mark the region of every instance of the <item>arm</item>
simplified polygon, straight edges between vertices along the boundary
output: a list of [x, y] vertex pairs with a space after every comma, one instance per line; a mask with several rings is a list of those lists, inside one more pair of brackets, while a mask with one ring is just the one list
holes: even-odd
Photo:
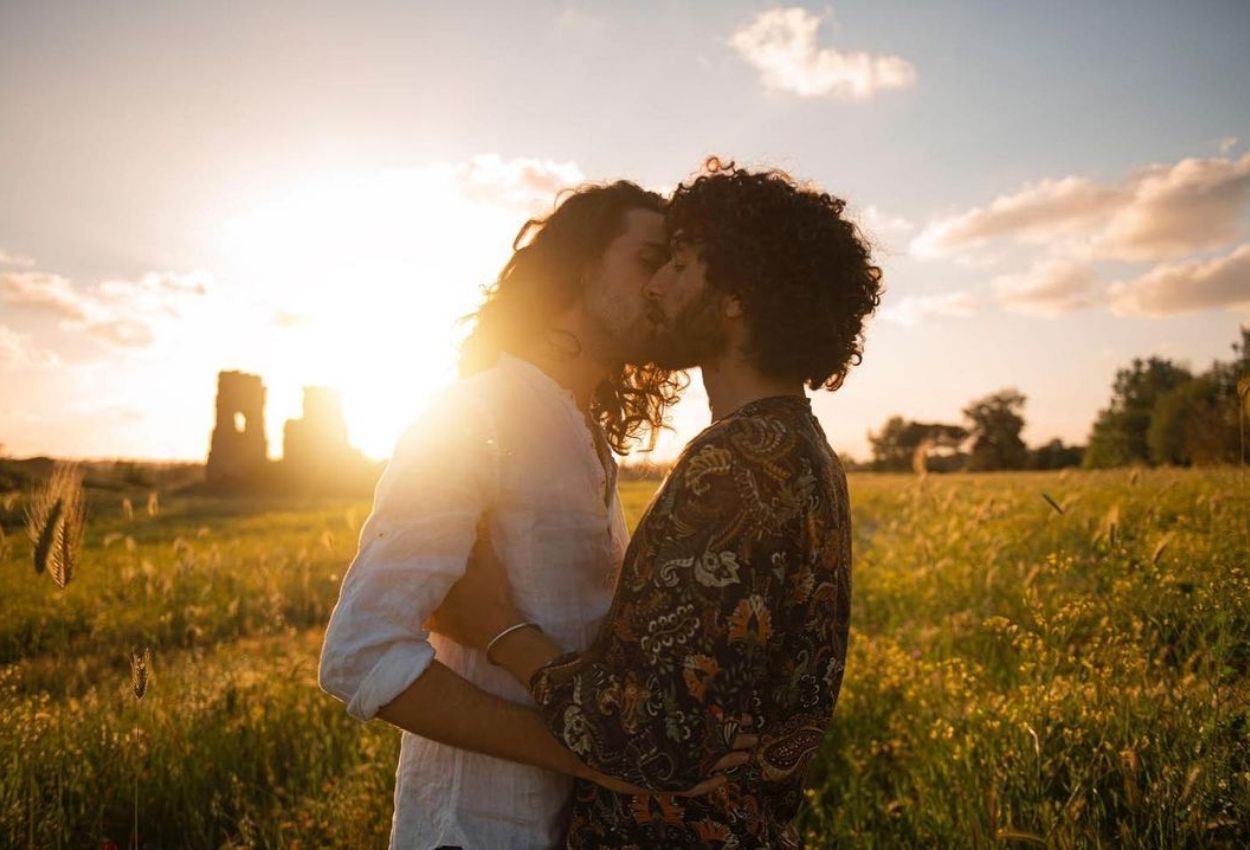
[[[349, 714], [364, 721], [376, 716], [405, 730], [448, 745], [570, 774], [625, 792], [640, 790], [591, 770], [554, 739], [535, 710], [487, 694], [435, 660], [425, 623], [466, 568], [468, 556], [485, 523], [478, 524], [486, 505], [490, 503], [495, 472], [494, 441], [481, 427], [482, 417], [443, 402], [441, 422], [430, 417], [416, 424], [402, 439], [377, 488], [374, 507], [362, 530], [359, 551], [349, 568], [325, 636], [319, 670], [319, 686], [346, 703]], [[695, 785], [686, 794], [708, 793], [724, 781], [719, 776]], [[737, 755], [716, 765], [722, 770], [741, 762]]]
[[436, 660], [424, 672], [394, 699], [379, 709], [376, 716], [404, 730], [447, 745], [589, 779], [589, 770], [551, 735], [534, 709], [496, 697], [479, 689]]
[[430, 414], [405, 433], [377, 488], [374, 507], [362, 530], [359, 550], [348, 570], [325, 637], [319, 671], [319, 685], [346, 703], [349, 713], [363, 721], [377, 716], [403, 729], [449, 745], [567, 773], [586, 773], [579, 762], [546, 731], [535, 711], [485, 693], [436, 660], [423, 623], [464, 570], [484, 509], [492, 502], [495, 472], [494, 443], [482, 417], [462, 398], [447, 397], [435, 403]]
[[528, 682], [548, 729], [592, 768], [645, 787], [666, 791], [684, 787], [708, 773], [711, 764], [731, 750], [740, 717], [752, 711], [758, 689], [768, 678], [768, 643], [782, 623], [788, 605], [783, 564], [799, 555], [800, 535], [794, 523], [794, 502], [770, 473], [752, 468], [722, 433], [708, 438], [672, 477], [645, 525], [638, 530], [612, 609], [594, 644], [584, 654], [552, 655], [560, 649], [530, 629], [517, 632], [500, 642], [496, 657], [518, 677]]

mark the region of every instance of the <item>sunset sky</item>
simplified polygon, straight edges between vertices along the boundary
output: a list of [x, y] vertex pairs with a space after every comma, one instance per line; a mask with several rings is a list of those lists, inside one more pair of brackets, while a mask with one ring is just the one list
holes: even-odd
[[[1013, 385], [1028, 395], [1026, 441], [1084, 441], [1118, 367], [1135, 357], [1161, 353], [1199, 368], [1227, 356], [1250, 305], [1250, 3], [851, 3], [787, 7], [756, 3], [279, 3], [1, 2], [0, 8], [0, 441], [6, 454], [201, 459], [207, 450], [218, 369], [259, 372], [269, 388], [270, 455], [280, 456], [282, 421], [297, 414], [303, 384], [328, 384], [342, 391], [353, 441], [372, 457], [387, 457], [399, 431], [454, 369], [455, 318], [471, 310], [507, 255], [515, 229], [566, 185], [625, 176], [662, 190], [681, 182], [710, 153], [787, 170], [844, 198], [877, 246], [888, 292], [869, 333], [864, 361], [838, 393], [820, 395], [815, 404], [835, 449], [866, 458], [866, 434], [892, 414], [955, 422], [970, 399]], [[708, 421], [697, 380], [662, 451], [668, 455]]]

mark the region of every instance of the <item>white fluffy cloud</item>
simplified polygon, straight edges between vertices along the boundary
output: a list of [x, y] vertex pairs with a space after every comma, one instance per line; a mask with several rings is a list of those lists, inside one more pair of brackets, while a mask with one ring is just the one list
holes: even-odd
[[1115, 187], [1101, 186], [1085, 178], [1067, 177], [1027, 184], [1015, 193], [999, 196], [986, 206], [973, 208], [963, 213], [930, 223], [911, 243], [912, 254], [923, 257], [952, 255], [981, 245], [993, 239], [1006, 238], [1028, 243], [1043, 243], [1056, 237], [1085, 231], [1123, 204], [1127, 193]]
[[1241, 214], [1250, 199], [1250, 152], [1237, 159], [1219, 158], [1187, 158], [1171, 166], [1152, 166], [1130, 180], [1131, 196], [1117, 211], [1094, 243], [1099, 255], [1128, 261], [1153, 261], [1177, 258], [1196, 251], [1212, 249], [1234, 241], [1243, 231]]
[[9, 303], [18, 306], [51, 312], [65, 319], [76, 321], [88, 321], [95, 311], [94, 301], [72, 287], [68, 279], [59, 275], [41, 272], [13, 272], [0, 275], [0, 296]]
[[967, 318], [976, 314], [979, 308], [978, 300], [970, 293], [962, 290], [934, 295], [906, 295], [896, 303], [887, 305], [880, 310], [880, 315], [883, 320], [909, 327], [919, 324], [923, 320], [930, 317]]
[[495, 154], [474, 156], [466, 162], [453, 166], [457, 181], [468, 197], [523, 208], [529, 208], [537, 205], [550, 206], [559, 190], [585, 182], [585, 176], [576, 163], [528, 158], [505, 159]]
[[869, 234], [881, 236], [906, 234], [912, 232], [915, 228], [915, 224], [904, 217], [892, 215], [882, 210], [875, 205], [870, 204], [859, 211], [854, 216], [862, 228], [866, 230]]
[[818, 46], [817, 35], [821, 19], [800, 7], [770, 9], [761, 13], [731, 36], [729, 43], [744, 60], [759, 71], [762, 83], [768, 89], [792, 93], [804, 97], [836, 96], [863, 99], [883, 89], [900, 89], [912, 86], [916, 78], [915, 68], [909, 61], [893, 55], [875, 55], [864, 52], [844, 52]]
[[1012, 311], [1042, 316], [1053, 317], [1075, 310], [1093, 306], [1098, 300], [1098, 288], [1095, 276], [1088, 263], [1060, 258], [1050, 258], [1039, 263], [1025, 273], [1001, 276], [992, 281], [999, 303]]
[[37, 349], [32, 345], [29, 334], [21, 334], [4, 325], [0, 325], [0, 369], [15, 368], [33, 368], [56, 365], [59, 361], [54, 353]]
[[154, 341], [153, 322], [165, 318], [177, 318], [183, 315], [190, 304], [207, 293], [212, 277], [203, 271], [187, 273], [149, 273], [136, 280], [107, 280], [90, 289], [77, 288], [62, 275], [33, 271], [0, 274], [0, 299], [17, 307], [48, 313], [61, 318], [69, 327], [82, 329], [94, 336], [121, 347], [145, 347]]
[[1250, 308], [1250, 243], [1246, 243], [1227, 254], [1213, 259], [1188, 261], [1161, 265], [1134, 279], [1113, 283], [1109, 289], [1112, 311], [1121, 315], [1158, 316], [1214, 308]]
[[1128, 261], [1156, 261], [1172, 259], [1224, 245], [1239, 237], [1243, 230], [1242, 213], [1250, 198], [1250, 152], [1237, 159], [1224, 157], [1184, 159], [1174, 164], [1149, 166], [1117, 182], [1101, 183], [1084, 177], [1070, 176], [1027, 184], [1016, 192], [998, 197], [985, 206], [932, 222], [912, 241], [911, 251], [919, 257], [957, 254], [998, 238], [1019, 243], [1077, 246], [1090, 257]]

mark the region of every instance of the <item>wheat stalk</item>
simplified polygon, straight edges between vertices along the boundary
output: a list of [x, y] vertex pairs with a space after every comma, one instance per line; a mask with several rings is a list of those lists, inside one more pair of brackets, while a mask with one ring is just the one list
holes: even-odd
[[85, 513], [84, 496], [80, 481], [75, 473], [63, 483], [65, 507], [59, 537], [58, 556], [49, 564], [51, 577], [63, 590], [72, 579], [82, 545], [85, 529]]
[[55, 545], [56, 539], [61, 527], [60, 521], [64, 506], [63, 501], [44, 494], [37, 494], [31, 502], [27, 516], [27, 530], [34, 546], [33, 560], [36, 574], [46, 572], [50, 558], [59, 550]]
[[80, 551], [85, 528], [85, 512], [81, 473], [75, 464], [57, 463], [46, 483], [34, 493], [29, 501], [26, 513], [28, 534], [33, 544], [33, 560], [36, 573], [48, 572], [59, 587], [65, 588], [72, 579]]
[[131, 681], [133, 693], [137, 699], [142, 699], [146, 692], [148, 683], [151, 655], [150, 648], [145, 648], [141, 651], [137, 648], [132, 648], [130, 656], [131, 668]]

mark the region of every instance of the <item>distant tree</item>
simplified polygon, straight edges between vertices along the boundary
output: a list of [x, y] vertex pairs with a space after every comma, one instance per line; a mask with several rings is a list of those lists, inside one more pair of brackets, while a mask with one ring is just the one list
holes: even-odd
[[1231, 345], [1235, 356], [1231, 362], [1215, 362], [1208, 371], [1160, 396], [1153, 409], [1147, 434], [1147, 440], [1151, 461], [1162, 464], [1201, 465], [1237, 462], [1241, 457], [1245, 402], [1238, 385], [1250, 371], [1250, 328], [1242, 327], [1240, 340]]
[[894, 416], [887, 421], [879, 432], [868, 434], [873, 456], [871, 468], [876, 471], [907, 471], [913, 469], [919, 451], [934, 452], [939, 455], [928, 468], [933, 469], [942, 466], [941, 456], [958, 452], [958, 448], [968, 436], [967, 430], [958, 425], [939, 423], [928, 423], [906, 420], [899, 416]]
[[1082, 446], [1064, 444], [1061, 439], [1056, 438], [1043, 445], [1029, 450], [1025, 468], [1032, 470], [1049, 470], [1080, 466], [1084, 450]]
[[1147, 360], [1134, 359], [1130, 367], [1117, 371], [1110, 406], [1098, 414], [1083, 459], [1083, 467], [1102, 468], [1149, 462], [1151, 457], [1147, 436], [1154, 407], [1162, 396], [1194, 378], [1188, 369], [1164, 358], [1152, 357]]
[[973, 438], [973, 443], [967, 469], [974, 471], [1016, 469], [1024, 468], [1029, 453], [1020, 435], [1024, 422], [1022, 412], [1027, 398], [1013, 387], [998, 392], [972, 402], [962, 411], [971, 423], [970, 432]]

